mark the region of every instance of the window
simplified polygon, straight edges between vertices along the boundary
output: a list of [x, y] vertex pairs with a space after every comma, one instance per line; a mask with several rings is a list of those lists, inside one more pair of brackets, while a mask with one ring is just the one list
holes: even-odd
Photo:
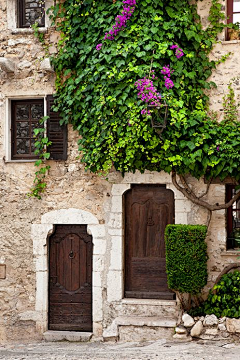
[[41, 28], [45, 26], [45, 1], [43, 0], [18, 0], [18, 27], [22, 28], [26, 28], [37, 22]]
[[[39, 121], [45, 114], [49, 117], [47, 121], [46, 128], [47, 136], [51, 144], [47, 150], [51, 153], [50, 158], [54, 160], [66, 160], [67, 156], [67, 125], [60, 126], [60, 114], [53, 111], [52, 108], [54, 103], [54, 99], [52, 95], [48, 95], [46, 99], [33, 99], [11, 100], [11, 160], [27, 160], [36, 159], [37, 157], [34, 153], [35, 148], [34, 145], [35, 141], [34, 134], [34, 129], [39, 127]], [[43, 109], [47, 109], [46, 113]]]
[[20, 100], [12, 101], [12, 106], [11, 110], [12, 118], [12, 159], [22, 159], [29, 158], [27, 159], [36, 158], [36, 156], [34, 153], [35, 148], [34, 145], [35, 141], [34, 136], [34, 129], [39, 127], [39, 121], [44, 115], [44, 101], [40, 99], [36, 99], [34, 100]]
[[[228, 23], [240, 23], [240, 0], [227, 0], [227, 9]], [[229, 40], [239, 39], [239, 35], [238, 32], [234, 31], [235, 30], [228, 29], [227, 38]]]
[[[228, 249], [232, 249], [238, 247], [240, 247], [240, 243], [238, 243], [237, 239], [239, 239], [240, 241], [240, 199], [233, 203], [233, 205], [229, 208], [227, 210], [227, 245]], [[226, 200], [227, 202], [231, 200], [234, 195], [240, 190], [236, 190], [236, 186], [232, 185], [227, 185], [226, 188]]]

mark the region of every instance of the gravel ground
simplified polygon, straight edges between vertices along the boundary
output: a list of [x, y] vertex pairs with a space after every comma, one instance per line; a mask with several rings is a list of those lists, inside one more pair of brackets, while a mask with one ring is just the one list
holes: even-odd
[[146, 360], [196, 360], [240, 360], [240, 343], [229, 343], [226, 341], [217, 342], [203, 341], [184, 343], [171, 342], [163, 339], [162, 340], [145, 342], [111, 343], [94, 342], [86, 343], [75, 343], [61, 342], [51, 343], [47, 342], [26, 344], [22, 344], [0, 345], [0, 359], [9, 360], [33, 360], [37, 359], [44, 360], [61, 360], [65, 359], [72, 360], [78, 359], [85, 360]]

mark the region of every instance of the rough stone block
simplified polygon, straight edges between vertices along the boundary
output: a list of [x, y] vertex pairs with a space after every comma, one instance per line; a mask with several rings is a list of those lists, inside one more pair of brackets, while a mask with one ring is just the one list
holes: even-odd
[[218, 318], [213, 314], [211, 315], [206, 315], [205, 320], [204, 318], [203, 325], [205, 326], [209, 326], [218, 325]]
[[104, 238], [105, 236], [106, 231], [105, 230], [105, 225], [97, 224], [99, 225], [88, 225], [88, 233], [94, 237], [95, 238]]
[[190, 341], [192, 341], [192, 337], [190, 336], [185, 335], [187, 334], [174, 334], [173, 337], [174, 340], [185, 341], [185, 342]]
[[106, 251], [106, 240], [99, 239], [95, 239], [94, 243], [93, 252], [96, 255], [102, 255], [100, 254], [104, 255]]
[[216, 328], [207, 328], [205, 331], [205, 335], [211, 335], [216, 336], [218, 333], [218, 329]]
[[112, 228], [113, 228], [117, 229], [115, 228], [121, 229], [123, 226], [122, 216], [121, 212], [120, 214], [114, 213], [114, 214], [112, 213], [111, 212], [109, 221], [108, 226]]
[[109, 271], [107, 279], [107, 298], [109, 302], [115, 301], [119, 301], [122, 299], [123, 291], [123, 272], [114, 270], [115, 271]]
[[194, 320], [190, 315], [185, 313], [184, 315], [183, 313], [182, 320], [184, 324], [184, 327], [191, 327], [195, 324]]
[[121, 196], [114, 196], [116, 195], [112, 196], [112, 200], [111, 211], [114, 213], [122, 213], [123, 209], [122, 210], [123, 204], [123, 197]]
[[190, 212], [192, 209], [192, 205], [190, 201], [186, 200], [176, 200], [175, 203], [175, 211], [176, 213], [181, 212], [179, 213], [186, 212]]
[[102, 285], [102, 275], [101, 277], [102, 273], [100, 272], [93, 272], [93, 287], [101, 287]]
[[112, 195], [115, 196], [122, 196], [129, 188], [130, 190], [130, 184], [113, 184], [112, 187]]
[[236, 319], [226, 318], [226, 325], [227, 331], [229, 331], [231, 333], [240, 333], [240, 319]]
[[202, 332], [203, 328], [202, 320], [201, 322], [200, 320], [196, 322], [196, 323], [191, 330], [190, 334], [191, 334], [192, 337], [199, 337]]
[[104, 267], [104, 259], [103, 255], [95, 255], [94, 253], [93, 258], [93, 271], [95, 272], [99, 272], [103, 271]]
[[110, 269], [113, 270], [123, 270], [123, 241], [122, 237], [118, 236], [112, 236], [111, 241], [112, 246], [111, 253]]
[[175, 223], [178, 224], [188, 224], [188, 220], [187, 213], [185, 212], [179, 212], [175, 214]]
[[102, 300], [102, 291], [101, 287], [93, 287], [93, 321], [96, 322], [101, 322], [103, 318]]
[[186, 328], [182, 326], [179, 326], [175, 328], [176, 335], [177, 334], [187, 334], [187, 329]]
[[51, 64], [50, 59], [51, 58], [46, 58], [41, 62], [40, 67], [40, 69], [44, 71], [50, 72], [54, 72], [54, 70]]
[[3, 57], [0, 57], [0, 66], [5, 72], [9, 73], [13, 73], [15, 70], [15, 64], [10, 60]]
[[218, 326], [218, 329], [221, 331], [226, 331], [226, 326], [222, 323], [221, 322]]

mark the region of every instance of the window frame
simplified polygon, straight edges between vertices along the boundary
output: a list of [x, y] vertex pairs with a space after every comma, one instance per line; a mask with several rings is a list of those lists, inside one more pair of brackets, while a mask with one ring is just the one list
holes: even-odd
[[[232, 234], [235, 228], [234, 225], [233, 212], [235, 211], [239, 211], [240, 213], [240, 207], [236, 209], [233, 209], [233, 205], [227, 209], [226, 216], [227, 237], [227, 248], [228, 250], [231, 249], [239, 248], [240, 244], [236, 246], [236, 242], [235, 239]], [[226, 185], [226, 202], [230, 201], [231, 200], [233, 195], [233, 190], [237, 187], [234, 185]]]
[[[233, 15], [236, 14], [240, 14], [240, 11], [236, 12], [233, 11], [233, 6], [234, 0], [227, 0], [227, 24], [232, 23], [233, 23]], [[231, 29], [226, 29], [226, 40], [230, 40], [229, 37], [229, 30]]]
[[[25, 0], [17, 0], [17, 27], [20, 28], [31, 28], [31, 24], [29, 25], [25, 23]], [[41, 6], [41, 8], [44, 8], [43, 16], [41, 18], [41, 22], [39, 22], [39, 27], [45, 27], [45, 11], [46, 1], [44, 1], [44, 5]]]
[[[34, 154], [17, 154], [16, 143], [17, 142], [16, 125], [18, 122], [16, 118], [16, 113], [15, 108], [17, 104], [43, 104], [43, 117], [45, 113], [45, 103], [44, 98], [32, 98], [30, 99], [23, 99], [11, 100], [11, 160], [33, 160], [38, 158], [38, 156]], [[31, 151], [31, 126], [34, 121], [33, 122], [31, 118], [29, 118], [30, 128], [29, 127], [29, 132], [30, 146], [29, 151]]]
[[5, 154], [3, 159], [5, 163], [14, 162], [18, 163], [25, 162], [35, 162], [38, 157], [36, 156], [26, 156], [21, 154], [20, 156], [14, 156], [13, 145], [12, 146], [13, 134], [14, 128], [12, 123], [13, 121], [13, 112], [12, 110], [14, 102], [23, 101], [28, 103], [31, 99], [34, 102], [43, 101], [44, 107], [44, 111], [43, 116], [48, 116], [48, 120], [44, 123], [45, 133], [51, 143], [47, 149], [48, 152], [50, 152], [50, 160], [61, 161], [66, 161], [68, 157], [68, 127], [66, 123], [60, 126], [61, 114], [58, 112], [54, 112], [51, 107], [54, 101], [54, 95], [33, 95], [31, 96], [24, 95], [20, 96], [8, 97], [5, 103], [6, 115], [6, 119], [4, 141]]

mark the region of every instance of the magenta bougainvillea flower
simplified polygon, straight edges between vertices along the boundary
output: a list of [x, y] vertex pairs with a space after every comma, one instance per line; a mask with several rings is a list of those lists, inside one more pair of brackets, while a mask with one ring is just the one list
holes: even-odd
[[101, 50], [101, 48], [103, 44], [101, 43], [96, 46], [96, 50], [99, 50], [97, 51]]
[[[120, 16], [119, 14], [115, 19], [115, 23], [110, 31], [105, 33], [104, 40], [114, 40], [118, 33], [126, 27], [127, 23], [127, 22], [131, 17], [135, 10], [136, 2], [136, 0], [124, 0], [123, 3], [123, 9]], [[96, 46], [96, 50], [101, 50], [103, 44], [99, 44]]]
[[[147, 104], [155, 106], [160, 106], [161, 94], [159, 93], [154, 85], [152, 80], [146, 77], [142, 78], [144, 79], [140, 79], [134, 84], [137, 88], [138, 92], [138, 96], [141, 100]], [[155, 79], [155, 75], [153, 70], [151, 77]], [[146, 114], [148, 112], [143, 110], [142, 114]]]
[[174, 50], [175, 48], [175, 54], [178, 59], [182, 57], [184, 54], [183, 50], [181, 48], [180, 49], [178, 45], [174, 45], [174, 44], [170, 46], [170, 49]]

